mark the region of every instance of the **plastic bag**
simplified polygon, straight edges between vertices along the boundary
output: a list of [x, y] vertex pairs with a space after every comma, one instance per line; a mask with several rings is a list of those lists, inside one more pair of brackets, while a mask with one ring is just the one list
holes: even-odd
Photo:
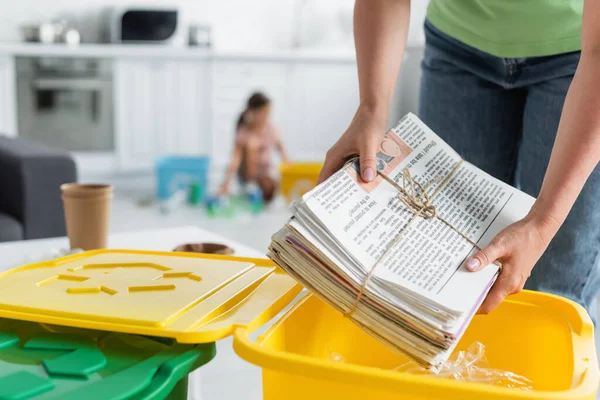
[[[438, 373], [425, 369], [413, 361], [409, 361], [393, 369], [396, 371], [415, 374], [437, 376], [443, 378], [466, 382], [487, 384], [523, 390], [533, 390], [532, 382], [527, 378], [508, 371], [490, 368], [487, 360], [485, 356], [485, 346], [479, 342], [473, 342], [466, 351], [460, 351], [453, 353], [451, 357], [444, 363]], [[327, 359], [337, 362], [345, 362], [344, 356], [332, 350], [330, 345]]]
[[402, 372], [425, 375], [436, 375], [443, 378], [475, 383], [481, 383], [523, 390], [532, 390], [532, 382], [527, 378], [508, 371], [490, 368], [487, 360], [485, 356], [485, 346], [479, 342], [473, 342], [466, 351], [459, 351], [454, 353], [442, 366], [438, 373], [428, 370], [411, 361], [397, 367], [394, 370]]

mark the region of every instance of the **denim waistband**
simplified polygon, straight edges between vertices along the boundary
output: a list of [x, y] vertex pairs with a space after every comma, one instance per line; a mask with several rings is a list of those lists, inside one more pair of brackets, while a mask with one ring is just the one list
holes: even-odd
[[545, 80], [574, 75], [579, 61], [580, 51], [549, 56], [518, 58], [502, 58], [488, 53], [468, 45], [438, 29], [426, 18], [424, 25], [425, 37], [426, 41], [424, 63], [427, 66], [443, 63], [463, 69], [492, 82], [508, 88], [524, 86], [537, 83]]

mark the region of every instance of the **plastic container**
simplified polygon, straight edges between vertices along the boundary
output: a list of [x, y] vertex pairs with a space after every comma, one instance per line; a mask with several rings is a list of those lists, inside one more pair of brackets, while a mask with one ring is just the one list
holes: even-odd
[[55, 326], [15, 320], [0, 319], [0, 399], [45, 399], [80, 400], [154, 399], [187, 400], [187, 374], [196, 368], [209, 362], [216, 354], [214, 343], [195, 345], [179, 345], [173, 340]]
[[[96, 250], [0, 272], [0, 317], [57, 325], [174, 339], [181, 344], [207, 344], [234, 334], [234, 348], [241, 357], [263, 368], [263, 387], [265, 400], [343, 399], [348, 400], [376, 399], [380, 400], [559, 399], [594, 399], [600, 381], [591, 321], [582, 307], [558, 296], [526, 291], [508, 298], [491, 315], [475, 317], [458, 347], [460, 351], [476, 341], [484, 343], [490, 367], [516, 373], [532, 381], [533, 391], [525, 391], [393, 371], [408, 360], [384, 346], [316, 297], [306, 295], [255, 342], [249, 339], [249, 334], [274, 317], [297, 296], [302, 287], [267, 260], [218, 255], [115, 250]], [[20, 381], [19, 385], [2, 381], [3, 342], [11, 343], [11, 329], [3, 332], [0, 328], [0, 389], [37, 387], [36, 378]], [[127, 378], [114, 378], [106, 374], [107, 391], [120, 381], [118, 394], [135, 383]], [[152, 380], [148, 387], [158, 391], [163, 385], [153, 379], [164, 379], [162, 366], [146, 377]], [[106, 398], [113, 398], [103, 389], [96, 391]], [[176, 365], [167, 363], [174, 372], [180, 371]], [[80, 365], [77, 357], [68, 367]], [[336, 361], [332, 355], [340, 355], [343, 362]], [[100, 346], [87, 344], [86, 351]], [[0, 392], [0, 398], [12, 398], [5, 393]], [[95, 398], [90, 396], [79, 395], [73, 398]]]
[[185, 190], [187, 194], [194, 185], [195, 189], [194, 196], [197, 202], [201, 202], [204, 198], [208, 184], [207, 179], [210, 160], [208, 156], [200, 156], [196, 157], [188, 156], [166, 156], [158, 160], [156, 164], [157, 190], [156, 195], [159, 200], [166, 200], [178, 190]]
[[[327, 399], [362, 400], [368, 399], [387, 400], [426, 400], [535, 399], [595, 399], [599, 378], [592, 324], [584, 309], [571, 301], [552, 295], [526, 291], [508, 298], [492, 314], [475, 316], [457, 349], [464, 349], [474, 341], [481, 341], [486, 347], [486, 355], [491, 367], [513, 372], [533, 380], [533, 390], [525, 391], [481, 384], [461, 382], [433, 377], [393, 371], [407, 360], [384, 346], [316, 297], [311, 295], [306, 296], [255, 342], [249, 339], [248, 330], [238, 329], [235, 334], [234, 349], [242, 358], [263, 368], [263, 391], [265, 400], [284, 399], [288, 400]], [[334, 361], [332, 354], [341, 356], [344, 362]]]
[[253, 183], [247, 185], [245, 190], [249, 208], [251, 213], [256, 214], [260, 213], [262, 211], [264, 203], [263, 198], [263, 193], [259, 186]]
[[201, 203], [203, 194], [203, 190], [202, 186], [198, 183], [194, 182], [190, 186], [189, 190], [188, 203], [195, 206], [199, 205]]
[[0, 317], [82, 328], [173, 338], [180, 343], [210, 343], [228, 336], [239, 327], [257, 328], [281, 311], [301, 291], [301, 286], [274, 266], [270, 260], [206, 254], [113, 250], [95, 250], [81, 253], [58, 259], [16, 268], [0, 273]]
[[281, 164], [280, 168], [281, 178], [281, 192], [289, 203], [290, 202], [299, 198], [304, 194], [316, 186], [319, 174], [322, 167], [322, 163], [291, 163], [289, 164]]
[[0, 273], [0, 317], [13, 319], [0, 319], [0, 399], [84, 399], [88, 400], [121, 399], [187, 399], [187, 374], [212, 359], [215, 353], [214, 341], [227, 337], [241, 327], [253, 330], [267, 322], [293, 300], [302, 287], [274, 266], [270, 260], [205, 254], [116, 250], [96, 250], [20, 267]]

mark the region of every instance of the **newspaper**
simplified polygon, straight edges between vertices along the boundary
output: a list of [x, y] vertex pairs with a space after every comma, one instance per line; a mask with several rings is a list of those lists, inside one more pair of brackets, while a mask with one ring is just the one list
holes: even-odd
[[[269, 256], [283, 268], [324, 299], [366, 330], [395, 349], [407, 354], [423, 365], [434, 368], [447, 358], [498, 275], [499, 265], [492, 264], [475, 273], [466, 271], [463, 261], [477, 249], [470, 241], [483, 248], [501, 229], [525, 216], [533, 204], [534, 198], [494, 178], [467, 162], [414, 115], [408, 113], [394, 128], [387, 132], [377, 152], [377, 169], [403, 187], [406, 169], [431, 197], [436, 213], [452, 226], [436, 218], [414, 218], [415, 212], [398, 198], [398, 189], [378, 175], [374, 181], [366, 183], [360, 179], [357, 160], [350, 163], [292, 205], [294, 216], [281, 231], [274, 235]], [[365, 284], [364, 296], [356, 307], [357, 295]], [[368, 274], [375, 266], [371, 277], [366, 281]], [[406, 190], [420, 190], [412, 187]]]

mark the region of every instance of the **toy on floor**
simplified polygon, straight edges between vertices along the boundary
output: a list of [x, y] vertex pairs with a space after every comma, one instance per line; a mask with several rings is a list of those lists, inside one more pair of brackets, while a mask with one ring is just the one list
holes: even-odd
[[288, 203], [289, 203], [300, 198], [306, 193], [315, 187], [321, 169], [324, 164], [321, 162], [295, 162], [293, 163], [281, 164], [279, 169], [280, 169], [281, 180], [280, 191]]
[[[252, 213], [256, 214], [262, 211], [265, 202], [264, 199], [264, 195], [262, 189], [257, 185], [252, 183], [248, 184], [245, 190], [245, 196], [249, 206]], [[269, 197], [269, 202], [271, 199]]]
[[160, 201], [160, 210], [162, 214], [168, 214], [175, 209], [179, 207], [186, 202], [186, 198], [188, 197], [187, 191], [184, 189], [180, 189], [175, 191], [171, 196], [164, 200]]
[[232, 218], [240, 213], [246, 213], [257, 214], [263, 211], [265, 204], [261, 189], [255, 185], [248, 185], [243, 195], [238, 195], [214, 196], [208, 197], [205, 203], [207, 214], [212, 217], [217, 217]]
[[231, 200], [229, 196], [212, 196], [207, 198], [206, 203], [205, 201], [207, 214], [212, 217], [230, 217], [234, 216], [235, 212], [235, 207], [233, 207]]
[[191, 205], [200, 205], [204, 200], [206, 192], [208, 170], [211, 159], [207, 156], [166, 156], [159, 159], [156, 164], [157, 188], [156, 197], [160, 205], [161, 212], [167, 213], [186, 202]]

